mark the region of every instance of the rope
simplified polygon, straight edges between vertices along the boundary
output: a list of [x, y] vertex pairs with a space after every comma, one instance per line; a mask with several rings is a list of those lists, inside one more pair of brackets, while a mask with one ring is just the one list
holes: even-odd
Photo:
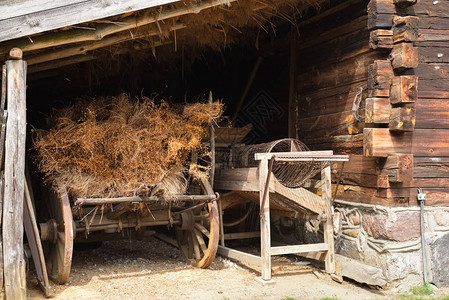
[[360, 121], [360, 117], [359, 113], [360, 105], [361, 104], [364, 87], [360, 87], [359, 90], [359, 92], [355, 95], [352, 108], [352, 113], [354, 118], [358, 121]]

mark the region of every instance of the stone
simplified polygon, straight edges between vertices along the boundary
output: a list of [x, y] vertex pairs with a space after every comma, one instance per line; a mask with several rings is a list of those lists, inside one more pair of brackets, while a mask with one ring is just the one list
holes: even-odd
[[350, 213], [348, 217], [350, 223], [355, 226], [360, 225], [360, 214], [356, 211], [354, 211]]
[[351, 241], [347, 239], [343, 238], [337, 238], [335, 244], [335, 252], [344, 256], [359, 260], [361, 259], [360, 254], [357, 248], [357, 245], [355, 241]]
[[342, 276], [349, 278], [356, 281], [360, 283], [365, 283], [369, 285], [378, 286], [383, 286], [387, 284], [387, 281], [380, 268], [375, 267], [367, 265], [359, 261], [340, 255], [336, 254], [335, 259], [340, 269]]
[[402, 213], [397, 213], [395, 222], [390, 221], [385, 215], [364, 214], [362, 224], [364, 229], [368, 235], [374, 238], [402, 242], [407, 241], [420, 236], [420, 217], [419, 212], [404, 212]]
[[[410, 276], [411, 275], [418, 275], [422, 278], [422, 266], [421, 251], [415, 251], [411, 252], [391, 252], [387, 255], [386, 268], [386, 275], [389, 281], [394, 281], [401, 280]], [[418, 284], [415, 281], [413, 284], [414, 285]]]
[[344, 234], [355, 238], [358, 237], [360, 230], [358, 229], [346, 229], [341, 232]]
[[436, 211], [434, 214], [434, 218], [437, 225], [442, 226], [449, 226], [449, 212], [447, 211]]
[[449, 286], [449, 246], [448, 248], [449, 242], [449, 233], [448, 233], [437, 239], [430, 245], [431, 253], [431, 262], [433, 279], [433, 283], [438, 287], [445, 287]]

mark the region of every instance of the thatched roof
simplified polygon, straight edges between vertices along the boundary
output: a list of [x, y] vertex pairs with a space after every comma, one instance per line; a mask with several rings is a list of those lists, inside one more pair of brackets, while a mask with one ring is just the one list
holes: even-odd
[[156, 47], [170, 43], [175, 51], [182, 48], [196, 51], [204, 47], [220, 50], [238, 40], [252, 35], [256, 38], [262, 32], [276, 31], [276, 20], [283, 20], [295, 24], [296, 18], [309, 8], [319, 8], [326, 0], [225, 0], [194, 2], [190, 0], [180, 2], [175, 2], [161, 6], [136, 11], [57, 29], [0, 43], [0, 57], [4, 57], [11, 47], [20, 47], [24, 52], [24, 57], [28, 62], [30, 72], [37, 72], [75, 63], [92, 60], [107, 55], [117, 55], [140, 49], [151, 49], [152, 54], [156, 56]]

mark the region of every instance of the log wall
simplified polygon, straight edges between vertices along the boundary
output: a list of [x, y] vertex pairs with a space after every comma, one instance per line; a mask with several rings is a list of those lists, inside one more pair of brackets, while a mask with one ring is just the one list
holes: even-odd
[[296, 88], [298, 100], [298, 137], [313, 149], [332, 149], [336, 152], [351, 154], [350, 162], [345, 164], [341, 178], [339, 173], [340, 165], [334, 165], [334, 181], [341, 180], [337, 193], [339, 200], [394, 206], [417, 205], [416, 196], [419, 186], [428, 194], [427, 205], [449, 206], [449, 84], [449, 5], [447, 1], [420, 0], [416, 1], [371, 0], [358, 2], [325, 18], [315, 17], [316, 22], [311, 22], [301, 28], [296, 61]]

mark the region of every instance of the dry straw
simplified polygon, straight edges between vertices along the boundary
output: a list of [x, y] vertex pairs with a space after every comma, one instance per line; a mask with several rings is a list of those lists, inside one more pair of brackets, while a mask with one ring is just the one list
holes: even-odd
[[163, 101], [156, 103], [153, 99], [145, 98], [141, 101], [131, 99], [125, 93], [116, 97], [88, 99], [81, 101], [70, 107], [57, 111], [53, 117], [55, 125], [46, 135], [37, 139], [34, 144], [37, 154], [36, 160], [40, 169], [45, 175], [47, 182], [59, 182], [74, 197], [116, 197], [151, 193], [184, 194], [187, 186], [184, 174], [191, 169], [194, 176], [206, 176], [206, 169], [189, 165], [190, 152], [195, 151], [203, 155], [207, 153], [202, 147], [201, 140], [206, 134], [207, 127], [223, 113], [223, 106], [220, 102], [187, 104], [182, 106], [172, 106]]

